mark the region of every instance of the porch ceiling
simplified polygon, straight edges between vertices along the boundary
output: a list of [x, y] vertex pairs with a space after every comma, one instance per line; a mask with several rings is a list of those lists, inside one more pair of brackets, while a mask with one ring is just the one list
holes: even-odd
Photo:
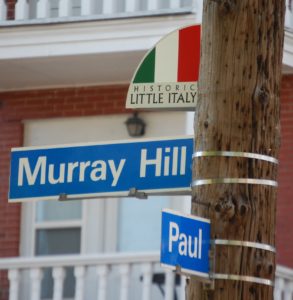
[[196, 22], [196, 14], [184, 14], [172, 16], [162, 16], [117, 20], [45, 24], [40, 24], [8, 26], [0, 30], [0, 91], [47, 88], [66, 86], [107, 84], [108, 83], [129, 82], [136, 68], [143, 56], [160, 38], [178, 28], [192, 24]]
[[129, 82], [145, 51], [137, 51], [135, 52], [125, 52], [98, 54], [51, 57], [15, 59], [0, 61], [0, 91], [15, 90], [69, 86], [96, 85], [115, 83]]
[[[143, 56], [160, 38], [177, 28], [194, 23], [196, 19], [193, 14], [180, 16], [160, 17], [152, 17], [140, 19], [118, 20], [99, 22], [64, 23], [47, 25], [13, 26], [0, 29], [0, 91], [35, 89], [69, 86], [96, 85], [129, 82], [135, 70]], [[293, 33], [287, 30], [285, 36], [283, 73], [293, 73]]]

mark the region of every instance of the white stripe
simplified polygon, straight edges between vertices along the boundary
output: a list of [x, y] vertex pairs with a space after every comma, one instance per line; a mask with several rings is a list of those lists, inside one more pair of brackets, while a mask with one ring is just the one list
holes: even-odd
[[[209, 279], [209, 273], [205, 273], [188, 269], [184, 268], [181, 268], [179, 274], [183, 275], [186, 274], [186, 275], [190, 274], [195, 276], [202, 277], [208, 279]], [[166, 263], [161, 263], [161, 266], [168, 269], [172, 270], [177, 271], [177, 270], [176, 266], [165, 264]]]
[[195, 220], [207, 223], [209, 223], [210, 225], [211, 221], [212, 220], [204, 218], [189, 214], [185, 213], [184, 213], [167, 208], [163, 208], [162, 211], [163, 212], [170, 213], [168, 214], [176, 215], [181, 217], [185, 217], [186, 218]]
[[[125, 197], [129, 196], [129, 191], [120, 191], [116, 192], [105, 192], [101, 193], [79, 194], [74, 194], [66, 195], [67, 199], [62, 201], [71, 200], [82, 200], [94, 198], [113, 197]], [[161, 196], [168, 195], [178, 196], [191, 195], [191, 188], [189, 187], [182, 187], [180, 188], [176, 188], [154, 189], [149, 189], [139, 190], [139, 192], [144, 192], [148, 195], [157, 195]], [[60, 195], [57, 195], [53, 196], [43, 196], [39, 197], [39, 196], [30, 197], [16, 198], [12, 198], [9, 196], [8, 202], [14, 203], [19, 202], [27, 201], [44, 200], [58, 200], [60, 199]]]
[[71, 148], [77, 147], [98, 146], [104, 146], [118, 144], [137, 143], [146, 142], [176, 140], [180, 140], [191, 139], [194, 137], [191, 135], [177, 135], [175, 136], [158, 137], [150, 138], [142, 138], [138, 140], [116, 140], [97, 142], [76, 143], [72, 144], [49, 145], [40, 146], [20, 147], [16, 147], [11, 149], [11, 152], [18, 152], [30, 150], [39, 150], [43, 149], [45, 150], [50, 149]]
[[159, 42], [156, 47], [155, 68], [155, 82], [177, 82], [178, 58], [178, 46], [179, 32], [175, 31]]

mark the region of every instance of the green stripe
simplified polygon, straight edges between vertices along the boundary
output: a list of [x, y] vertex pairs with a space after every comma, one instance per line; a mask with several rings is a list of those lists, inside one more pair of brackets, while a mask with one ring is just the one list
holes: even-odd
[[155, 59], [155, 49], [154, 47], [151, 51], [145, 58], [141, 64], [134, 78], [133, 83], [150, 83], [154, 82]]

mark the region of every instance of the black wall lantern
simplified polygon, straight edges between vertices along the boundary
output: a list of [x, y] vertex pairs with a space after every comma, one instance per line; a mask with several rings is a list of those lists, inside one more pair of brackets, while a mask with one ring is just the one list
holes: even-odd
[[142, 119], [138, 117], [138, 113], [136, 112], [134, 112], [133, 116], [127, 119], [127, 120], [125, 123], [127, 127], [128, 134], [132, 137], [139, 137], [143, 136], [145, 132], [145, 128], [146, 124], [145, 123]]

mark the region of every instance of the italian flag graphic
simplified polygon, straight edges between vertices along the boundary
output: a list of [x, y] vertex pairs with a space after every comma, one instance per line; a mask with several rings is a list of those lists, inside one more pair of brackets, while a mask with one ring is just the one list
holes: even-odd
[[143, 83], [166, 82], [186, 82], [197, 81], [198, 79], [200, 55], [200, 25], [194, 25], [175, 31], [168, 35], [159, 42], [156, 47], [151, 50], [142, 62], [135, 75], [133, 83]]
[[169, 34], [160, 40], [153, 49], [150, 50], [139, 65], [134, 75], [131, 83], [129, 87], [126, 104], [126, 108], [144, 108], [157, 109], [157, 108], [194, 110], [197, 99], [197, 83], [199, 75], [200, 53], [200, 43], [201, 29], [200, 25], [193, 25], [175, 31]]

